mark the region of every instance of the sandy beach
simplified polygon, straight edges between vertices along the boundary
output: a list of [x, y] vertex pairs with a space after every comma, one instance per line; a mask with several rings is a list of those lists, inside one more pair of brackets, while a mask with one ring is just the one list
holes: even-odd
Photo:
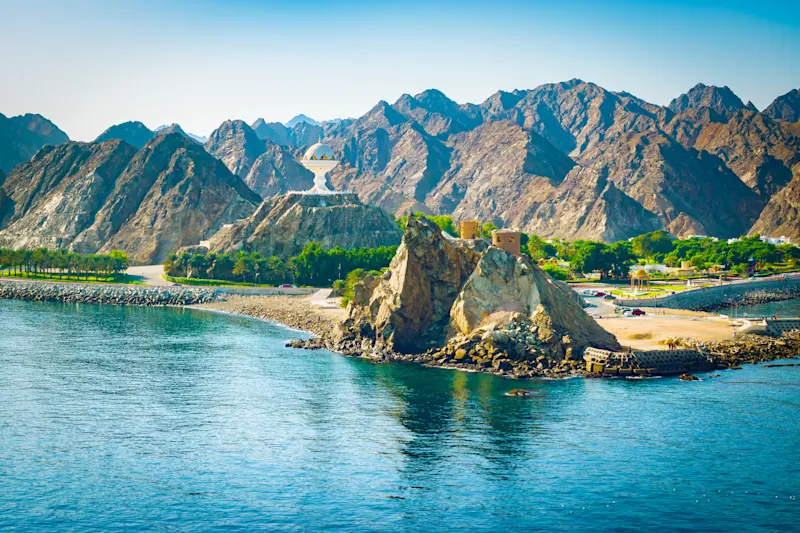
[[334, 300], [325, 300], [322, 306], [312, 302], [311, 296], [246, 296], [232, 295], [227, 300], [192, 306], [194, 308], [239, 314], [281, 324], [291, 328], [305, 331], [320, 336], [330, 332], [346, 315], [345, 310], [336, 306]]
[[730, 339], [734, 328], [726, 318], [710, 316], [660, 315], [649, 315], [640, 317], [626, 317], [604, 318], [598, 319], [598, 323], [605, 329], [615, 335], [623, 346], [646, 350], [667, 348], [664, 342], [660, 342], [669, 338], [680, 337], [688, 337], [704, 342], [715, 342]]

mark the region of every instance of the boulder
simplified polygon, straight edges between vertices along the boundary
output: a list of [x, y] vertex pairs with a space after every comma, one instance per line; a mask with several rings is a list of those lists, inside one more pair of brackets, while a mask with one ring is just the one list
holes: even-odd
[[466, 336], [493, 316], [503, 312], [520, 313], [532, 317], [540, 341], [549, 343], [557, 332], [564, 337], [562, 344], [571, 345], [573, 349], [581, 350], [589, 345], [615, 350], [619, 346], [614, 336], [598, 325], [582, 308], [579, 296], [568, 285], [552, 278], [526, 256], [515, 256], [497, 247], [491, 247], [485, 253], [464, 285], [450, 312], [452, 330]]

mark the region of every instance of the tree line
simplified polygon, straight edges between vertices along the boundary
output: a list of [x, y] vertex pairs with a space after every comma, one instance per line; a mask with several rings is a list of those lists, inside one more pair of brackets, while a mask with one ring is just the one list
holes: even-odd
[[0, 271], [4, 271], [17, 276], [44, 276], [62, 279], [71, 277], [88, 279], [90, 276], [111, 278], [125, 271], [128, 267], [128, 257], [124, 252], [114, 251], [108, 254], [82, 254], [61, 249], [55, 250], [50, 250], [43, 248], [33, 250], [0, 248]]
[[169, 255], [164, 264], [165, 272], [168, 276], [275, 285], [290, 283], [314, 286], [331, 286], [336, 279], [343, 279], [352, 271], [357, 269], [378, 270], [387, 266], [395, 254], [397, 246], [389, 246], [345, 250], [339, 246], [326, 251], [319, 243], [313, 242], [307, 244], [298, 255], [285, 259], [275, 256], [266, 257], [257, 252], [240, 251], [233, 253], [216, 254], [212, 252], [204, 254], [185, 253]]
[[[603, 278], [621, 279], [628, 277], [631, 266], [635, 264], [662, 263], [670, 267], [679, 267], [683, 261], [688, 261], [699, 270], [705, 270], [715, 265], [721, 265], [732, 271], [740, 273], [752, 267], [767, 268], [778, 265], [795, 268], [800, 260], [800, 248], [790, 244], [777, 245], [761, 241], [759, 236], [743, 237], [733, 242], [711, 238], [698, 238], [676, 239], [663, 229], [611, 244], [589, 240], [544, 239], [534, 234], [521, 233], [521, 252], [542, 263], [542, 267], [554, 278], [565, 280], [570, 276], [577, 277], [593, 272], [599, 272]], [[449, 215], [436, 216], [414, 213], [415, 218], [425, 217], [432, 221], [445, 232], [453, 236], [458, 236], [457, 224]], [[492, 231], [498, 227], [491, 223], [479, 224], [480, 237], [490, 237]], [[405, 230], [408, 217], [397, 218], [398, 226]], [[569, 268], [563, 268], [548, 261], [553, 260], [569, 264]]]

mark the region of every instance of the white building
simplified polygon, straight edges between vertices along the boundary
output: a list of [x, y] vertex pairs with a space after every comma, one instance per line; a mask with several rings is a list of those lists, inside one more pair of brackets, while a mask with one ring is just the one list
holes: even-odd
[[336, 194], [336, 191], [328, 188], [326, 174], [340, 163], [335, 158], [333, 151], [327, 146], [321, 143], [316, 143], [307, 150], [301, 160], [301, 164], [310, 171], [314, 173], [314, 186], [308, 192], [314, 194]]

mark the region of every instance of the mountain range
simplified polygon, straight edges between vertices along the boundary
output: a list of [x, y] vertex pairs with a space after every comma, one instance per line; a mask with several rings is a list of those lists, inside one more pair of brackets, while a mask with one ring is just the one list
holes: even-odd
[[328, 177], [336, 189], [355, 191], [363, 202], [379, 206], [396, 215], [417, 211], [480, 219], [549, 237], [619, 240], [662, 227], [680, 238], [696, 233], [728, 238], [749, 233], [800, 237], [800, 90], [781, 96], [761, 112], [726, 88], [698, 84], [666, 106], [654, 105], [625, 92], [614, 92], [578, 79], [525, 90], [499, 91], [479, 104], [458, 104], [436, 89], [401, 97], [392, 104], [382, 101], [360, 118], [319, 123], [303, 117], [285, 125], [260, 119], [251, 125], [239, 120], [225, 121], [201, 145], [175, 124], [154, 133], [136, 121], [114, 126], [92, 143], [73, 143], [54, 125], [38, 115], [0, 119], [0, 183], [0, 245], [61, 246], [88, 251], [124, 247], [140, 261], [158, 260], [170, 251], [205, 238], [218, 226], [249, 216], [260, 199], [311, 187], [313, 175], [297, 163], [305, 148], [321, 139], [340, 157], [341, 163]]

